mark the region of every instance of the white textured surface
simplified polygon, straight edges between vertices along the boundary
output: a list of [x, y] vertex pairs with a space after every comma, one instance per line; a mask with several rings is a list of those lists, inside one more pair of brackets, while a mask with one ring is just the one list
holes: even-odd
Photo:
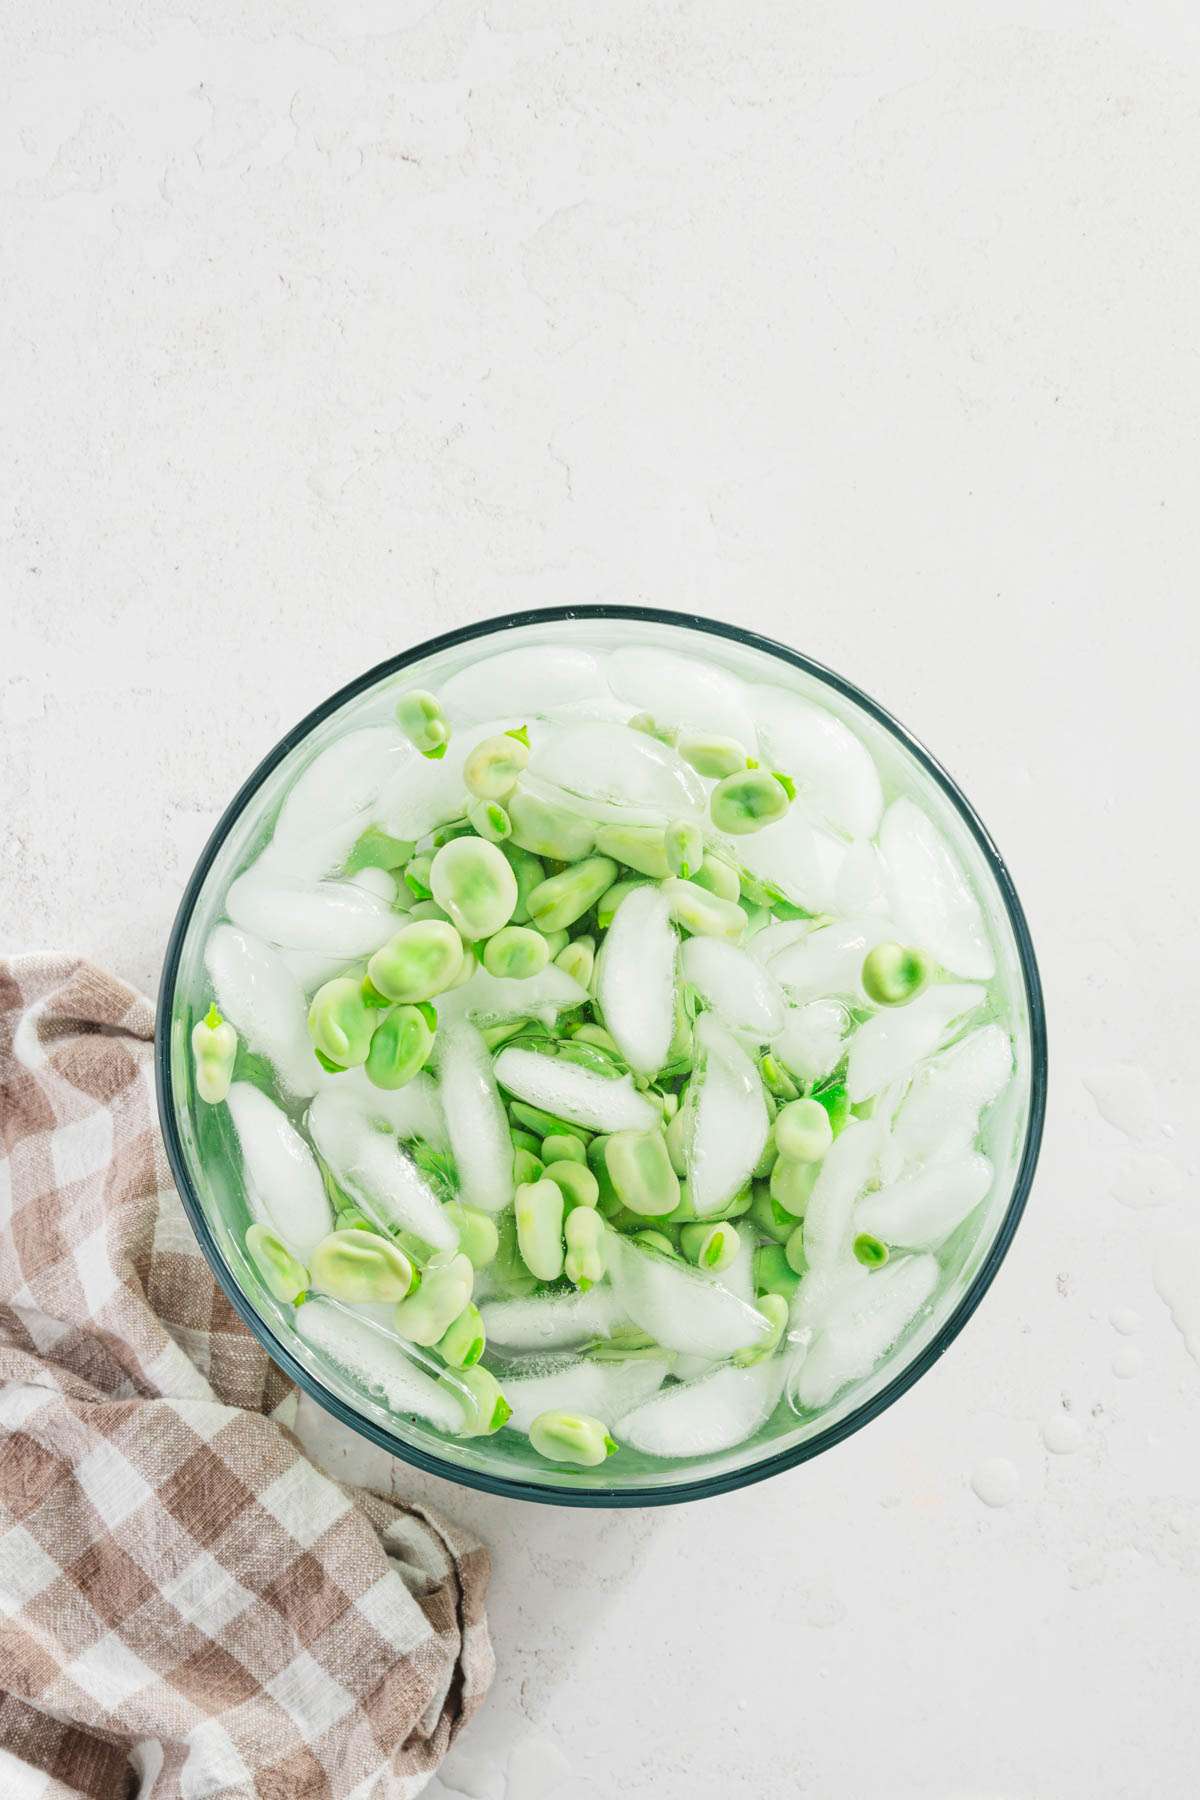
[[[151, 987], [180, 884], [217, 810], [278, 733], [344, 678], [444, 625], [526, 604], [644, 598], [773, 630], [860, 681], [922, 733], [963, 781], [1013, 864], [1047, 974], [1055, 1073], [1047, 1145], [1028, 1220], [981, 1314], [942, 1364], [884, 1419], [813, 1467], [690, 1511], [576, 1514], [482, 1498], [385, 1467], [339, 1430], [312, 1431], [335, 1463], [396, 1480], [473, 1522], [495, 1551], [496, 1698], [446, 1775], [485, 1800], [917, 1800], [1181, 1800], [1195, 1792], [1200, 1562], [1199, 1372], [1151, 1279], [1153, 1256], [1182, 1323], [1196, 1316], [1173, 1274], [1193, 1227], [1200, 1100], [1195, 821], [1200, 23], [1187, 0], [913, 0], [912, 4], [519, 0], [174, 0], [40, 0], [0, 16], [0, 337], [6, 422], [0, 466], [0, 938], [8, 946], [74, 945]], [[1109, 1321], [1131, 1308], [1145, 1323], [1125, 1340]]]

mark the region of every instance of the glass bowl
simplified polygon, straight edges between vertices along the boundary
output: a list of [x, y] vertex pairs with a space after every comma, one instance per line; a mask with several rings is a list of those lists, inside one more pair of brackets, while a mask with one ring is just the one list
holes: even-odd
[[[1011, 1242], [1033, 1179], [1043, 1126], [1047, 1065], [1043, 1006], [1036, 961], [1024, 914], [1004, 862], [967, 800], [932, 756], [880, 706], [845, 680], [787, 647], [720, 621], [640, 607], [579, 607], [528, 611], [466, 627], [421, 644], [364, 673], [297, 724], [255, 769], [221, 817], [186, 887], [168, 943], [158, 1006], [156, 1061], [160, 1118], [172, 1170], [190, 1221], [226, 1295], [274, 1360], [331, 1414], [403, 1460], [459, 1483], [512, 1497], [575, 1505], [638, 1506], [695, 1499], [756, 1482], [827, 1450], [890, 1406], [942, 1355], [977, 1307]], [[854, 728], [875, 757], [888, 797], [908, 792], [924, 807], [955, 848], [983, 906], [996, 957], [998, 987], [1015, 1042], [1015, 1078], [987, 1118], [983, 1145], [997, 1173], [971, 1233], [959, 1232], [930, 1306], [878, 1367], [818, 1415], [756, 1437], [721, 1455], [665, 1464], [628, 1450], [596, 1470], [532, 1467], [525, 1439], [504, 1430], [492, 1437], [450, 1440], [418, 1421], [396, 1416], [316, 1357], [257, 1275], [240, 1242], [247, 1217], [227, 1138], [214, 1137], [212, 1115], [195, 1097], [188, 1037], [206, 991], [202, 950], [230, 880], [262, 847], [290, 784], [309, 758], [352, 726], [388, 717], [396, 693], [412, 686], [431, 688], [500, 650], [554, 642], [603, 650], [634, 644], [698, 656], [745, 678], [772, 681], [815, 699]]]

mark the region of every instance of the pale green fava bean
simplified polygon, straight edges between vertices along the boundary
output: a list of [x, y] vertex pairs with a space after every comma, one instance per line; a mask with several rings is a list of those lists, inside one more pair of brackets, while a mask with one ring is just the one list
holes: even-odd
[[741, 937], [747, 922], [746, 915], [738, 905], [723, 899], [694, 882], [673, 878], [662, 882], [661, 891], [668, 901], [673, 920], [692, 934], [718, 937], [735, 942]]
[[529, 1441], [536, 1452], [547, 1460], [585, 1467], [597, 1467], [619, 1448], [602, 1422], [586, 1414], [571, 1414], [561, 1411], [543, 1413], [533, 1420], [529, 1429]]
[[[450, 915], [432, 899], [415, 902], [408, 910], [408, 917], [412, 922], [425, 921], [434, 921], [451, 924]], [[457, 977], [454, 985], [458, 985]]]
[[719, 898], [735, 904], [740, 899], [741, 883], [736, 870], [726, 862], [710, 853], [706, 853], [699, 868], [691, 878], [695, 883]]
[[664, 829], [649, 825], [604, 825], [595, 830], [596, 849], [624, 865], [655, 880], [665, 879], [671, 872], [667, 854]]
[[755, 1249], [753, 1260], [753, 1272], [755, 1288], [758, 1295], [775, 1294], [790, 1302], [799, 1284], [799, 1274], [792, 1268], [783, 1245], [773, 1243]]
[[569, 934], [567, 930], [544, 930], [540, 927], [536, 927], [541, 933], [546, 943], [549, 957], [553, 959], [566, 948], [569, 941]]
[[656, 1130], [624, 1130], [609, 1135], [605, 1144], [605, 1160], [608, 1172], [620, 1201], [633, 1213], [646, 1217], [662, 1216], [673, 1211], [680, 1201], [679, 1179], [671, 1162], [664, 1133]]
[[596, 1177], [586, 1163], [574, 1159], [546, 1162], [543, 1173], [545, 1179], [554, 1182], [561, 1192], [565, 1203], [571, 1208], [593, 1209], [597, 1206], [599, 1194], [599, 1185]]
[[541, 1281], [554, 1281], [562, 1274], [564, 1261], [563, 1228], [564, 1202], [562, 1191], [555, 1182], [543, 1178], [533, 1183], [520, 1184], [516, 1189], [515, 1214], [520, 1253], [529, 1271]]
[[376, 1086], [385, 1090], [397, 1089], [405, 1085], [422, 1069], [429, 1058], [434, 1044], [436, 1017], [426, 1003], [398, 1007], [386, 1015], [377, 1027], [372, 1038], [365, 1068], [368, 1079]]
[[861, 979], [864, 992], [875, 1004], [892, 1006], [907, 1004], [927, 986], [931, 971], [929, 963], [921, 951], [889, 941], [875, 946], [867, 955], [862, 966]]
[[584, 1290], [603, 1279], [606, 1269], [605, 1227], [598, 1214], [584, 1204], [568, 1213], [565, 1222], [566, 1255], [564, 1261], [564, 1274], [578, 1289]]
[[394, 1321], [397, 1332], [411, 1341], [426, 1346], [434, 1346], [470, 1301], [474, 1274], [466, 1258], [459, 1254], [447, 1265], [436, 1267], [429, 1263], [419, 1288], [396, 1307]]
[[646, 877], [636, 877], [621, 880], [610, 886], [597, 902], [597, 923], [601, 929], [606, 930], [611, 924], [621, 903], [636, 889], [650, 885]]
[[757, 1309], [770, 1327], [769, 1332], [753, 1344], [735, 1353], [732, 1360], [735, 1367], [749, 1367], [772, 1355], [782, 1340], [789, 1318], [789, 1304], [782, 1295], [775, 1293], [762, 1294], [757, 1303]]
[[565, 862], [574, 862], [588, 855], [595, 842], [594, 828], [590, 821], [556, 803], [519, 787], [509, 799], [507, 808], [512, 825], [512, 840], [517, 846], [534, 854]]
[[727, 1222], [710, 1225], [704, 1221], [682, 1226], [680, 1237], [683, 1254], [701, 1269], [711, 1273], [720, 1273], [734, 1262], [740, 1250], [740, 1238], [735, 1226]]
[[214, 1004], [203, 1019], [194, 1026], [191, 1040], [195, 1063], [196, 1088], [200, 1098], [209, 1104], [217, 1104], [226, 1099], [231, 1084], [238, 1043], [237, 1034], [233, 1026], [224, 1020]]
[[286, 1304], [294, 1304], [309, 1287], [309, 1273], [287, 1247], [278, 1234], [262, 1223], [254, 1223], [247, 1229], [244, 1244], [266, 1286], [275, 1298]]
[[861, 1233], [855, 1239], [853, 1245], [853, 1253], [858, 1261], [869, 1269], [879, 1268], [888, 1262], [890, 1254], [888, 1246], [881, 1240], [869, 1233]]
[[450, 923], [441, 920], [424, 919], [404, 927], [373, 955], [368, 962], [368, 975], [374, 987], [389, 1000], [399, 1003], [416, 1003], [430, 1000], [454, 984], [463, 967], [464, 947], [458, 932]]
[[770, 1195], [777, 1203], [796, 1218], [803, 1217], [818, 1174], [819, 1164], [803, 1163], [781, 1154], [772, 1169], [770, 1179]]
[[749, 759], [745, 748], [735, 739], [714, 734], [683, 733], [679, 736], [677, 747], [680, 754], [702, 777], [719, 780], [746, 769]]
[[531, 920], [544, 932], [565, 930], [591, 909], [617, 877], [617, 866], [609, 857], [594, 855], [545, 880], [527, 896], [526, 902]]
[[371, 826], [364, 831], [355, 844], [344, 866], [343, 873], [348, 876], [367, 868], [379, 868], [389, 872], [399, 869], [413, 856], [415, 845], [410, 841], [396, 839], [377, 826]]
[[475, 832], [482, 838], [491, 843], [501, 843], [511, 835], [511, 821], [505, 808], [498, 801], [487, 801], [475, 799], [468, 806], [468, 818]]
[[595, 940], [589, 936], [581, 936], [560, 949], [553, 959], [556, 965], [586, 990], [590, 987], [593, 978], [595, 959]]
[[804, 1227], [802, 1221], [795, 1228], [789, 1237], [785, 1246], [785, 1254], [788, 1265], [798, 1275], [803, 1275], [807, 1267], [807, 1260], [804, 1247]]
[[430, 879], [434, 900], [444, 908], [463, 936], [471, 939], [490, 938], [509, 922], [517, 901], [517, 881], [509, 863], [498, 846], [475, 837], [462, 837], [443, 846], [434, 858]]
[[580, 1140], [566, 1134], [550, 1133], [542, 1140], [541, 1153], [547, 1165], [562, 1161], [574, 1161], [586, 1166], [587, 1162], [586, 1148]]
[[704, 855], [703, 838], [697, 826], [689, 822], [678, 822], [669, 826], [664, 835], [664, 847], [671, 874], [682, 879], [688, 879], [698, 874]]
[[676, 1255], [676, 1247], [664, 1232], [651, 1228], [632, 1233], [631, 1241], [665, 1255]]
[[808, 1099], [797, 1099], [782, 1107], [775, 1120], [774, 1135], [780, 1154], [801, 1162], [816, 1162], [822, 1159], [832, 1145], [833, 1134], [829, 1115], [819, 1102]]
[[667, 745], [674, 745], [678, 734], [676, 728], [658, 724], [651, 713], [643, 711], [634, 715], [626, 721], [628, 728], [654, 738]]
[[745, 835], [759, 830], [783, 817], [787, 812], [791, 798], [788, 788], [778, 776], [760, 768], [744, 770], [721, 779], [710, 796], [710, 810], [714, 826], [728, 835]]
[[457, 1317], [438, 1341], [436, 1349], [451, 1367], [470, 1368], [479, 1362], [486, 1345], [486, 1333], [481, 1313], [476, 1305], [470, 1303]]
[[431, 896], [429, 881], [433, 858], [432, 852], [422, 852], [411, 857], [404, 871], [404, 883], [417, 902], [429, 900]]
[[310, 1261], [311, 1284], [314, 1289], [350, 1304], [392, 1303], [405, 1300], [414, 1288], [414, 1268], [406, 1255], [391, 1241], [375, 1234], [353, 1229], [335, 1231], [324, 1238], [313, 1250]]
[[509, 839], [502, 845], [502, 851], [512, 868], [517, 882], [518, 898], [512, 919], [512, 923], [527, 923], [529, 917], [526, 902], [528, 894], [545, 879], [545, 870], [540, 860], [529, 852], [517, 846]]
[[753, 1190], [753, 1197], [749, 1215], [756, 1227], [778, 1244], [785, 1244], [795, 1227], [796, 1218], [773, 1198], [767, 1185], [756, 1181]]
[[456, 1395], [464, 1411], [464, 1423], [459, 1435], [466, 1437], [489, 1435], [500, 1429], [511, 1415], [512, 1410], [494, 1375], [480, 1364], [461, 1369], [454, 1369], [442, 1377], [441, 1384]]
[[472, 750], [466, 760], [463, 773], [465, 785], [471, 794], [483, 801], [504, 801], [513, 791], [529, 760], [529, 750], [525, 742], [508, 735], [499, 735], [485, 739]]
[[443, 1211], [458, 1233], [459, 1249], [475, 1269], [483, 1269], [494, 1260], [498, 1247], [498, 1231], [494, 1220], [487, 1214], [458, 1201], [452, 1201], [445, 1204]]
[[549, 961], [549, 948], [544, 937], [539, 931], [526, 926], [507, 925], [487, 942], [483, 951], [483, 965], [491, 975], [501, 979], [527, 979], [539, 973]]
[[465, 985], [475, 973], [478, 967], [478, 959], [472, 946], [464, 946], [462, 966], [450, 987], [457, 989]]
[[687, 1176], [687, 1164], [685, 1148], [685, 1113], [680, 1108], [667, 1124], [665, 1138], [671, 1165], [680, 1179]]
[[318, 988], [311, 1002], [307, 1020], [308, 1033], [315, 1048], [333, 1063], [344, 1069], [362, 1065], [367, 1060], [374, 1032], [380, 1020], [379, 1010], [367, 1004], [360, 981], [352, 977], [335, 977]]
[[426, 757], [439, 758], [443, 756], [451, 733], [438, 699], [426, 690], [414, 689], [402, 695], [396, 704], [395, 713], [399, 726], [411, 743]]
[[519, 1147], [514, 1150], [514, 1187], [534, 1183], [541, 1179], [544, 1169], [544, 1164], [536, 1153]]

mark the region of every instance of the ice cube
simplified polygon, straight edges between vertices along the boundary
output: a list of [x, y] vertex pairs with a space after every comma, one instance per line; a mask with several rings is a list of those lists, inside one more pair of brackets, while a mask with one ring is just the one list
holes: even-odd
[[771, 973], [783, 986], [797, 1005], [814, 998], [841, 995], [857, 995], [862, 964], [868, 951], [889, 936], [887, 922], [877, 917], [865, 916], [858, 919], [841, 920], [811, 931], [772, 957], [769, 965]]
[[520, 718], [489, 718], [482, 723], [453, 732], [443, 758], [432, 760], [415, 752], [411, 761], [401, 767], [381, 791], [373, 809], [372, 820], [397, 839], [416, 841], [442, 824], [465, 814], [467, 795], [463, 771], [468, 756], [479, 742], [521, 723]]
[[712, 1014], [702, 1014], [695, 1025], [695, 1040], [698, 1067], [687, 1089], [684, 1136], [691, 1200], [699, 1219], [717, 1210], [747, 1183], [765, 1145], [770, 1124], [759, 1074], [749, 1056]]
[[793, 805], [779, 821], [748, 835], [718, 840], [720, 854], [739, 868], [747, 870], [755, 879], [776, 886], [788, 900], [815, 914], [832, 910], [834, 883], [844, 855], [844, 848], [831, 840]]
[[560, 644], [546, 644], [484, 655], [442, 683], [437, 693], [451, 725], [489, 719], [499, 706], [516, 715], [539, 715], [550, 702], [558, 706], [606, 696], [609, 690], [601, 664], [589, 651]]
[[597, 992], [606, 1025], [632, 1069], [641, 1075], [654, 1076], [664, 1063], [673, 1034], [675, 1019], [675, 966], [677, 939], [671, 922], [669, 903], [658, 887], [649, 885], [631, 891], [619, 908], [606, 935], [600, 959]]
[[767, 925], [746, 938], [744, 948], [762, 964], [768, 965], [776, 955], [809, 936], [820, 925], [812, 917], [791, 920], [777, 921]]
[[[279, 958], [295, 978], [306, 997], [310, 997], [327, 981], [347, 971], [347, 959], [342, 956], [331, 956], [308, 950], [280, 948], [278, 952]], [[399, 929], [401, 921], [396, 919], [394, 928]]]
[[693, 986], [726, 1027], [759, 1042], [775, 1037], [783, 1027], [785, 1011], [783, 992], [768, 971], [751, 955], [731, 943], [715, 938], [699, 936], [690, 938], [682, 947], [680, 963], [682, 978]]
[[273, 1227], [305, 1264], [314, 1248], [333, 1228], [332, 1212], [312, 1150], [285, 1115], [259, 1088], [240, 1080], [231, 1086], [227, 1104], [242, 1153], [243, 1175], [247, 1204], [254, 1217]]
[[868, 1270], [855, 1259], [847, 1246], [839, 1260], [806, 1270], [794, 1295], [790, 1309], [789, 1338], [803, 1347], [811, 1343], [817, 1331], [831, 1315], [840, 1310], [870, 1276]]
[[853, 917], [874, 912], [886, 912], [887, 904], [883, 866], [875, 845], [867, 840], [861, 840], [850, 846], [843, 857], [834, 886], [833, 909], [837, 915]]
[[826, 709], [780, 687], [765, 685], [753, 689], [753, 703], [765, 762], [789, 775], [797, 785], [797, 803], [850, 838], [871, 837], [876, 831], [884, 807], [879, 777], [869, 752], [850, 729]]
[[989, 980], [996, 966], [980, 906], [956, 858], [940, 832], [912, 800], [902, 797], [889, 806], [879, 833], [879, 846], [885, 867], [889, 909], [902, 938], [929, 953], [948, 970], [966, 979]]
[[669, 1386], [618, 1421], [615, 1433], [618, 1442], [649, 1456], [676, 1458], [715, 1455], [747, 1440], [767, 1422], [779, 1401], [785, 1370], [784, 1360], [776, 1356], [744, 1369], [727, 1367], [687, 1384]]
[[670, 1258], [609, 1232], [608, 1237], [610, 1278], [618, 1303], [631, 1320], [665, 1349], [722, 1359], [756, 1343], [770, 1328], [756, 1309], [729, 1289], [721, 1277], [705, 1274], [677, 1258]]
[[337, 1301], [325, 1297], [308, 1300], [296, 1310], [295, 1323], [300, 1338], [336, 1366], [357, 1385], [395, 1414], [411, 1414], [425, 1419], [443, 1431], [453, 1433], [462, 1430], [464, 1413], [453, 1391], [418, 1366], [404, 1341], [374, 1322], [355, 1313]]
[[365, 1116], [353, 1097], [323, 1090], [309, 1108], [308, 1125], [317, 1150], [330, 1167], [335, 1178], [368, 1217], [383, 1225], [410, 1231], [436, 1249], [455, 1248], [458, 1235], [424, 1176], [391, 1132], [379, 1129], [375, 1121]]
[[477, 1028], [462, 1020], [438, 1038], [438, 1090], [458, 1174], [462, 1201], [489, 1213], [499, 1212], [513, 1200], [513, 1151], [505, 1109], [496, 1085], [490, 1054]]
[[607, 1337], [625, 1317], [615, 1290], [606, 1283], [577, 1294], [556, 1294], [488, 1301], [480, 1305], [489, 1345], [502, 1350], [518, 1352], [545, 1351], [578, 1347], [593, 1339]]
[[819, 998], [801, 1007], [788, 1007], [783, 1026], [772, 1047], [777, 1058], [800, 1080], [810, 1082], [821, 1080], [838, 1066], [851, 1024], [849, 1012], [840, 1001]]
[[748, 689], [738, 678], [706, 661], [657, 649], [630, 647], [615, 651], [608, 660], [608, 677], [613, 692], [631, 704], [635, 710], [649, 713], [658, 725], [700, 733], [735, 738], [752, 755], [758, 743]]
[[829, 1317], [798, 1368], [791, 1390], [794, 1405], [807, 1410], [825, 1406], [849, 1383], [869, 1374], [927, 1303], [938, 1281], [938, 1263], [932, 1255], [899, 1258], [873, 1273], [848, 1296], [844, 1305]]
[[986, 990], [978, 985], [949, 983], [932, 986], [906, 1005], [883, 1009], [860, 1026], [854, 1035], [849, 1051], [847, 1085], [851, 1104], [857, 1104], [880, 1092], [885, 1086], [907, 1074], [922, 1059], [937, 1050], [967, 1016], [978, 1008], [986, 998]]
[[349, 960], [372, 953], [400, 928], [400, 920], [385, 901], [349, 882], [327, 881], [309, 884], [271, 882], [252, 870], [233, 881], [226, 896], [226, 909], [232, 922], [277, 947], [309, 951]]
[[609, 1078], [579, 1065], [509, 1045], [495, 1058], [495, 1074], [500, 1086], [516, 1098], [560, 1118], [596, 1132], [649, 1129], [660, 1122], [661, 1115], [651, 1102], [635, 1090], [631, 1077]]
[[277, 952], [260, 939], [232, 925], [219, 924], [210, 935], [205, 948], [205, 960], [220, 1011], [233, 1023], [249, 1049], [268, 1058], [284, 1088], [295, 1096], [308, 1096], [315, 1091], [319, 1069], [307, 1030], [307, 1005], [302, 989]]
[[1009, 1034], [993, 1022], [974, 1032], [932, 1060], [917, 1076], [897, 1113], [892, 1130], [893, 1145], [908, 1161], [918, 1163], [953, 1158], [974, 1146], [982, 1110], [996, 1100], [1010, 1079], [1014, 1062]]
[[438, 1150], [448, 1148], [449, 1140], [436, 1086], [430, 1073], [420, 1072], [400, 1089], [384, 1090], [373, 1085], [362, 1068], [357, 1067], [338, 1073], [322, 1071], [319, 1078], [319, 1091], [330, 1092], [342, 1100], [351, 1100], [367, 1120], [375, 1120], [404, 1140], [419, 1139]]
[[660, 1388], [670, 1368], [667, 1358], [634, 1356], [624, 1361], [598, 1362], [584, 1358], [560, 1359], [555, 1365], [527, 1376], [509, 1372], [502, 1378], [502, 1390], [513, 1412], [507, 1423], [510, 1428], [527, 1433], [534, 1419], [546, 1410], [588, 1414], [611, 1428], [617, 1419], [643, 1403]]
[[378, 867], [365, 867], [348, 878], [350, 885], [358, 887], [382, 901], [391, 907], [396, 899], [398, 890], [396, 876], [389, 871]]
[[870, 1233], [891, 1246], [932, 1250], [938, 1248], [983, 1199], [992, 1185], [993, 1165], [982, 1155], [970, 1154], [931, 1165], [863, 1197], [855, 1212], [855, 1230]]
[[483, 1025], [532, 1016], [551, 1025], [560, 1013], [583, 1005], [588, 999], [587, 991], [563, 970], [551, 963], [536, 975], [525, 979], [495, 978], [480, 965], [466, 983], [438, 996], [434, 1002], [440, 1025], [446, 1026], [459, 1019], [468, 1019]]
[[370, 810], [387, 782], [399, 771], [418, 760], [417, 753], [394, 725], [377, 725], [350, 732], [319, 752], [299, 774], [281, 807], [262, 871], [299, 880], [317, 880], [340, 869], [359, 835], [370, 821]]
[[642, 732], [599, 720], [560, 725], [530, 757], [529, 772], [535, 778], [583, 799], [604, 815], [616, 809], [650, 810], [669, 819], [703, 813], [706, 802], [704, 783], [673, 749]]
[[879, 1128], [872, 1122], [850, 1119], [826, 1155], [807, 1205], [804, 1221], [804, 1250], [810, 1269], [829, 1268], [847, 1257], [853, 1236], [853, 1207], [874, 1173], [881, 1140]]

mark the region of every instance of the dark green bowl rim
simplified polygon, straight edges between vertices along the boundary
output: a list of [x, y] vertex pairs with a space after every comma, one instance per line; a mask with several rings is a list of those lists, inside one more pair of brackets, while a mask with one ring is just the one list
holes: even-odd
[[[295, 1383], [338, 1419], [404, 1461], [457, 1484], [508, 1497], [554, 1504], [623, 1508], [677, 1503], [728, 1493], [791, 1468], [838, 1444], [890, 1407], [944, 1354], [980, 1303], [1009, 1248], [1032, 1185], [1042, 1137], [1047, 1089], [1046, 1025], [1040, 976], [1026, 918], [1005, 862], [977, 814], [945, 769], [889, 712], [847, 680], [812, 659], [757, 633], [695, 614], [638, 606], [585, 605], [532, 609], [487, 619], [433, 638], [380, 663], [336, 692], [295, 725], [254, 769], [222, 814], [185, 888], [168, 940], [158, 1001], [155, 1056], [159, 1117], [170, 1164], [187, 1216], [220, 1285], [249, 1328]], [[1031, 1047], [1030, 1100], [1024, 1145], [1006, 1214], [984, 1261], [950, 1317], [913, 1362], [863, 1404], [804, 1442], [743, 1468], [663, 1487], [615, 1489], [539, 1485], [462, 1467], [420, 1449], [374, 1423], [319, 1385], [253, 1308], [234, 1279], [210, 1231], [191, 1180], [173, 1112], [170, 1064], [170, 1031], [175, 983], [185, 936], [203, 883], [231, 828], [272, 770], [333, 712], [380, 681], [436, 653], [507, 629], [577, 620], [642, 622], [705, 633], [762, 651], [822, 681], [861, 708], [900, 742], [949, 798], [981, 850], [1002, 897], [1017, 946], [1028, 1009]]]

